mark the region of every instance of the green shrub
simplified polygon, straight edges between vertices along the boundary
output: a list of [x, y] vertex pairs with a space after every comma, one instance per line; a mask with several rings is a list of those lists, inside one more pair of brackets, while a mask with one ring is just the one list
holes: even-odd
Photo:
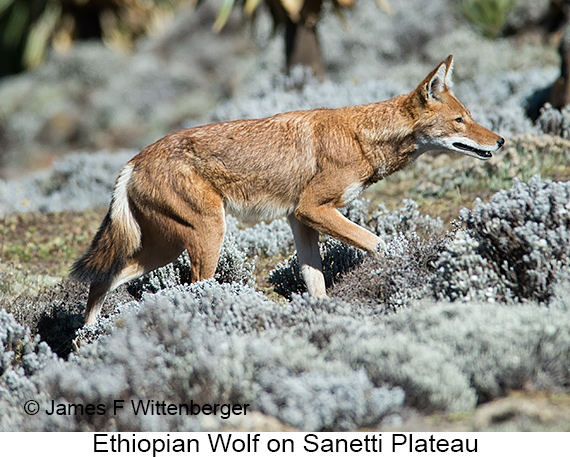
[[463, 0], [461, 4], [462, 11], [466, 18], [480, 29], [484, 35], [493, 38], [497, 37], [501, 31], [506, 19], [507, 13], [514, 5], [517, 0]]

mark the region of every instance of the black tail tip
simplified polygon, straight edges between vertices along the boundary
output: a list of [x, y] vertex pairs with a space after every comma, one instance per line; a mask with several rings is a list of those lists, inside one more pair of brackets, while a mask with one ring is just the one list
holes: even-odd
[[75, 262], [71, 268], [69, 275], [70, 279], [80, 283], [91, 285], [92, 284], [106, 284], [111, 283], [116, 273], [114, 272], [121, 267], [118, 265], [113, 265], [114, 268], [108, 269], [102, 269], [96, 268], [92, 265], [89, 265], [89, 254], [85, 256]]

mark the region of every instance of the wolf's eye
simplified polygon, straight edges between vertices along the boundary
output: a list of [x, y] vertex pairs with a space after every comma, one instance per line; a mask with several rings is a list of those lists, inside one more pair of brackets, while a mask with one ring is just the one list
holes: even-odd
[[455, 121], [458, 123], [463, 123], [463, 119], [462, 117], [458, 117], [454, 119], [456, 120]]

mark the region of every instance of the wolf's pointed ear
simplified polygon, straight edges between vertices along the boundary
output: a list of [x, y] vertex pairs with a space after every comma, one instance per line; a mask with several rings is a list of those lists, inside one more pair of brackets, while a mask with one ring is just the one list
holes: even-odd
[[453, 86], [453, 82], [452, 78], [454, 66], [453, 55], [449, 55], [445, 62], [446, 66], [445, 83], [445, 87], [450, 90]]
[[451, 54], [447, 59], [440, 64], [437, 68], [428, 75], [418, 88], [419, 91], [427, 102], [434, 101], [441, 101], [441, 94], [443, 91], [452, 87], [453, 58]]

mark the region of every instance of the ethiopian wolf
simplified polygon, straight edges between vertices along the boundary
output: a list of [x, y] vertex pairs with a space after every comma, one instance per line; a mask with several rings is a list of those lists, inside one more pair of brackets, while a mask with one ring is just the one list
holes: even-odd
[[190, 255], [192, 280], [197, 281], [212, 277], [215, 272], [225, 231], [225, 212], [230, 211], [239, 216], [269, 218], [287, 216], [292, 229], [302, 274], [310, 294], [321, 297], [326, 294], [318, 243], [319, 231], [368, 252], [374, 252], [380, 241], [379, 237], [345, 218], [337, 209], [347, 204], [368, 186], [401, 169], [426, 151], [455, 151], [487, 161], [504, 143], [504, 139], [476, 123], [468, 111], [451, 92], [453, 57], [449, 56], [410, 93], [385, 101], [362, 106], [289, 112], [262, 119], [225, 122], [182, 130], [167, 136], [147, 147], [124, 166], [117, 179], [109, 210], [85, 255], [73, 265], [71, 277], [90, 284], [85, 322], [95, 322], [107, 292], [126, 282], [173, 261], [186, 249]]

